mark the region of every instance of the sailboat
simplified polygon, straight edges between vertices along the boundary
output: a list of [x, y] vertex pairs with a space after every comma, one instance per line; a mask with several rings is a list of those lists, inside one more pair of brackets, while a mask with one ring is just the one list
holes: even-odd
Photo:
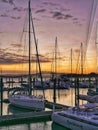
[[[92, 102], [80, 105], [79, 106], [79, 101], [80, 96], [79, 93], [79, 89], [75, 88], [78, 90], [74, 90], [77, 92], [75, 98], [78, 99], [74, 101], [76, 101], [75, 107], [69, 107], [68, 109], [61, 111], [53, 111], [52, 117], [52, 121], [58, 124], [71, 130], [98, 130], [98, 102], [93, 102], [92, 100], [96, 100], [95, 99], [97, 100], [97, 98], [95, 98], [91, 100], [89, 101], [92, 101]], [[77, 82], [79, 86], [79, 79], [77, 79]], [[83, 67], [81, 67], [82, 69], [82, 74], [83, 72]], [[79, 98], [77, 98], [78, 96]], [[83, 63], [82, 64], [83, 66]]]
[[52, 121], [58, 124], [71, 130], [98, 130], [98, 112], [97, 107], [98, 109], [98, 103], [86, 103], [88, 104], [84, 104], [77, 107], [68, 108], [67, 110], [59, 112], [53, 112], [52, 117]]
[[58, 40], [56, 36], [55, 40], [54, 53], [52, 64], [51, 70], [52, 70], [51, 76], [48, 82], [49, 85], [52, 89], [54, 86], [54, 79], [56, 79], [56, 84], [55, 85], [56, 89], [69, 89], [70, 88], [70, 84], [72, 84], [68, 81], [65, 81], [64, 78], [61, 77], [58, 73], [59, 66], [58, 65], [58, 61], [59, 57], [57, 57], [57, 52], [58, 54], [57, 50], [58, 52], [57, 48], [58, 50]]
[[28, 34], [29, 38], [28, 36], [29, 42], [29, 68], [28, 81], [29, 79], [28, 83], [28, 87], [29, 87], [28, 93], [22, 94], [24, 93], [19, 92], [21, 93], [16, 93], [9, 95], [8, 99], [9, 98], [10, 105], [11, 104], [18, 107], [26, 109], [37, 110], [44, 110], [45, 108], [45, 103], [44, 96], [42, 97], [34, 96], [32, 95], [32, 91], [31, 76], [31, 62], [30, 53], [31, 45], [30, 47], [31, 43], [31, 39], [30, 35], [31, 31], [30, 32], [31, 27], [31, 23], [32, 21], [32, 26], [34, 38], [36, 50], [37, 55], [37, 59], [39, 66], [40, 75], [42, 84], [43, 86], [42, 76], [41, 71], [39, 58], [38, 53], [37, 44], [35, 34], [34, 26], [32, 17], [31, 13], [30, 0], [28, 2], [29, 21], [29, 36]]
[[90, 103], [83, 104], [81, 105], [77, 105], [74, 107], [69, 107], [68, 109], [60, 111], [53, 111], [52, 118], [52, 120], [53, 122], [58, 124], [62, 126], [71, 130], [98, 130], [98, 102], [94, 101], [98, 99], [98, 97], [96, 98], [92, 98], [94, 99], [90, 100]]

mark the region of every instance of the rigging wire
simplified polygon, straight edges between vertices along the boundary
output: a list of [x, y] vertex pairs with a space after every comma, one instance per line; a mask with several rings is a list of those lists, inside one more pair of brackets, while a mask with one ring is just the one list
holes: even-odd
[[[26, 54], [27, 50], [26, 41], [26, 32], [25, 34], [27, 27], [27, 11], [26, 13], [25, 17], [26, 16], [24, 20], [23, 28], [20, 36], [20, 41], [19, 39], [21, 45], [22, 43], [23, 42], [24, 43], [23, 47], [24, 47], [22, 51], [21, 59], [22, 69], [22, 73], [24, 73], [24, 69], [23, 71], [24, 65], [22, 64], [27, 62], [27, 58]], [[24, 40], [25, 41], [23, 41], [23, 40]]]
[[96, 31], [95, 40], [95, 45], [96, 57], [96, 71], [98, 74], [98, 44], [97, 46], [98, 42], [98, 35], [97, 37], [98, 33], [98, 21], [97, 23]]
[[90, 17], [88, 25], [87, 33], [86, 42], [86, 48], [84, 58], [84, 62], [86, 58], [86, 56], [88, 45], [89, 44], [92, 32], [92, 30], [95, 18], [96, 11], [98, 2], [98, 0], [93, 0], [92, 2], [92, 6], [90, 12]]

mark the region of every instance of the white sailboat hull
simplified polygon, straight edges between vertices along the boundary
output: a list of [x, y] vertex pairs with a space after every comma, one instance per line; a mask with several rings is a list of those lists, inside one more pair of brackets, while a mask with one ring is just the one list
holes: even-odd
[[26, 95], [18, 94], [17, 95], [13, 95], [9, 96], [9, 100], [10, 104], [11, 104], [18, 107], [26, 109], [35, 110], [44, 110], [45, 108], [45, 101], [44, 100], [37, 97], [30, 96]]
[[77, 114], [77, 117], [71, 115], [66, 113], [65, 115], [61, 114], [61, 115], [57, 113], [62, 113], [60, 112], [54, 112], [52, 115], [52, 121], [60, 125], [70, 129], [73, 130], [98, 130], [98, 122], [96, 123], [92, 122], [94, 123], [90, 122], [89, 117], [87, 122], [85, 118], [84, 119], [80, 118], [79, 119]]

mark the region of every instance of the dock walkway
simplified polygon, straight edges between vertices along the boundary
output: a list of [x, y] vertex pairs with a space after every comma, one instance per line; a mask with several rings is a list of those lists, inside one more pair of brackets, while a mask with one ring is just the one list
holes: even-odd
[[52, 111], [42, 111], [40, 112], [28, 112], [19, 114], [11, 115], [6, 115], [0, 116], [0, 126], [11, 125], [15, 124], [19, 124], [31, 122], [42, 121], [51, 120], [51, 117]]
[[52, 112], [53, 106], [54, 104], [55, 106], [55, 111], [60, 111], [65, 109], [69, 107], [64, 105], [63, 105], [55, 103], [55, 104], [52, 102], [46, 101], [45, 107], [47, 108], [51, 108], [50, 109], [49, 111], [45, 111], [33, 112], [35, 111], [30, 112], [18, 113], [20, 114], [6, 115], [0, 116], [0, 126], [11, 125], [15, 124], [19, 124], [33, 122], [43, 121], [47, 121], [51, 120], [51, 116], [53, 111]]

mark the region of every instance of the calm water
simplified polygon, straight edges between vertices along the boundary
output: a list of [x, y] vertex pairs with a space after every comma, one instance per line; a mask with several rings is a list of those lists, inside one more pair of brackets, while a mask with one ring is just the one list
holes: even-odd
[[46, 122], [43, 122], [39, 123], [41, 122], [35, 123], [23, 124], [8, 126], [0, 127], [0, 130], [70, 130], [66, 128], [58, 125], [55, 123], [53, 123], [50, 121]]
[[[44, 122], [39, 122], [35, 123], [23, 124], [14, 125], [2, 127], [0, 127], [0, 130], [67, 130], [69, 129], [60, 126], [54, 123], [51, 122], [53, 121], [48, 121]], [[68, 105], [70, 106], [74, 106], [74, 89], [72, 88], [68, 90], [65, 89], [57, 91], [59, 90], [56, 90], [56, 102], [62, 104]], [[13, 107], [10, 105], [6, 103], [3, 103], [3, 109], [2, 114], [5, 115], [17, 113], [21, 113], [24, 111], [18, 108]], [[49, 89], [51, 90], [45, 90], [45, 96], [47, 100], [52, 101], [53, 101], [53, 90]], [[87, 89], [80, 89], [80, 93], [82, 94], [86, 94], [87, 93]], [[37, 95], [41, 94], [43, 92], [41, 91], [35, 91], [34, 93]], [[4, 91], [3, 98], [7, 98], [7, 93], [5, 92]], [[85, 103], [81, 101], [80, 104]], [[47, 108], [46, 110], [48, 110]]]
[[[56, 90], [56, 102], [62, 104], [70, 106], [74, 106], [75, 102], [74, 98], [75, 100], [75, 94], [74, 96], [75, 91], [74, 88], [72, 88], [68, 90], [64, 89], [60, 90]], [[3, 109], [2, 113], [3, 115], [7, 115], [15, 113], [17, 113], [21, 112], [21, 109], [17, 109], [13, 108], [7, 103], [3, 103]], [[46, 100], [51, 101], [53, 101], [53, 90], [51, 89], [47, 89], [49, 90], [45, 90], [45, 96]], [[87, 89], [80, 89], [80, 94], [86, 94], [87, 93]], [[40, 90], [38, 90], [34, 92], [36, 95], [42, 94], [42, 91]], [[7, 92], [5, 92], [4, 91], [3, 96], [4, 99], [7, 98]], [[85, 101], [80, 101], [80, 104], [85, 103]]]

